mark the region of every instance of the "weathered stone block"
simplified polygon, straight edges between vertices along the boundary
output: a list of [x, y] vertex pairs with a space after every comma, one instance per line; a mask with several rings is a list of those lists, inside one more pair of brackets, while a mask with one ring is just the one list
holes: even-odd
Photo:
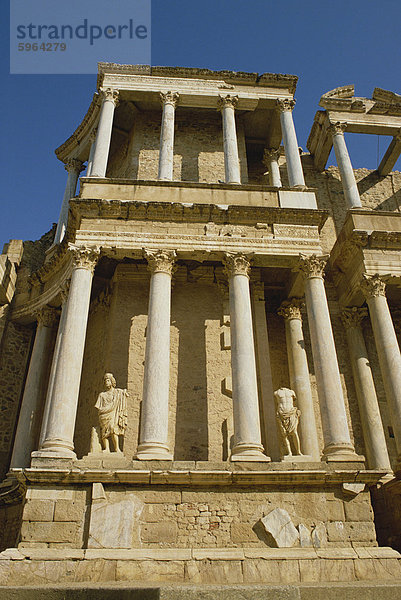
[[251, 523], [231, 523], [231, 540], [235, 543], [258, 542], [259, 540], [256, 534], [252, 528]]
[[330, 542], [359, 541], [364, 541], [368, 542], [375, 541], [376, 535], [374, 525], [372, 522], [333, 522], [327, 524], [327, 529], [328, 539]]
[[117, 561], [116, 570], [116, 580], [119, 581], [172, 582], [180, 582], [184, 581], [184, 562], [170, 561], [150, 561]]
[[255, 559], [245, 561], [243, 565], [243, 571], [244, 583], [294, 583], [300, 581], [300, 576], [298, 562], [297, 560], [287, 560], [283, 561], [275, 560], [261, 560]]
[[23, 516], [23, 521], [52, 521], [54, 512], [54, 501], [50, 500], [40, 499], [29, 499], [26, 503], [24, 507]]
[[72, 521], [81, 522], [84, 516], [85, 506], [84, 502], [76, 502], [62, 499], [55, 502], [54, 521]]
[[344, 503], [346, 521], [373, 521], [373, 511], [370, 502], [366, 501], [361, 502], [356, 498]]
[[274, 543], [278, 547], [292, 547], [299, 539], [299, 534], [292, 522], [288, 512], [283, 509], [277, 508], [261, 519], [261, 522], [265, 530], [271, 537]]
[[76, 539], [77, 529], [77, 524], [69, 522], [26, 522], [22, 524], [21, 535], [23, 541], [46, 542], [56, 542], [60, 543], [65, 542], [70, 542], [74, 543]]
[[141, 525], [141, 533], [140, 535], [142, 542], [147, 543], [172, 543], [176, 542], [177, 538], [177, 524], [174, 522], [163, 522], [159, 523], [149, 523]]
[[138, 529], [140, 515], [143, 509], [143, 503], [134, 495], [130, 495], [120, 502], [110, 503], [105, 500], [96, 500], [92, 503], [91, 510], [89, 531], [88, 548], [132, 548], [133, 540]]

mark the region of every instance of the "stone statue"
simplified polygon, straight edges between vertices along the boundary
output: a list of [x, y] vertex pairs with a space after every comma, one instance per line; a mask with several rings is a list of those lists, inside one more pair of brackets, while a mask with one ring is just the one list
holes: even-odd
[[299, 418], [301, 411], [294, 405], [295, 393], [293, 390], [286, 388], [280, 388], [274, 392], [274, 394], [276, 405], [276, 416], [281, 437], [281, 440], [284, 451], [284, 456], [301, 455], [300, 442], [297, 430], [299, 422]]
[[119, 445], [119, 436], [124, 436], [127, 425], [127, 401], [128, 393], [126, 389], [122, 389], [116, 388], [116, 381], [112, 373], [106, 373], [104, 376], [104, 384], [105, 390], [99, 394], [95, 407], [98, 411], [100, 430], [100, 441], [103, 452], [110, 452], [110, 439], [115, 452], [121, 452]]

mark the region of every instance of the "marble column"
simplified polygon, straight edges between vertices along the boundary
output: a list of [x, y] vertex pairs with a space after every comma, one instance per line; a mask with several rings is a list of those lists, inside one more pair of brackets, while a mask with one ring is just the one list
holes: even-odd
[[344, 195], [348, 208], [361, 208], [362, 206], [357, 185], [354, 174], [350, 158], [348, 152], [344, 136], [344, 132], [348, 124], [345, 123], [338, 122], [329, 126], [329, 131], [332, 136], [334, 149], [338, 167], [339, 168]]
[[401, 467], [401, 355], [387, 301], [385, 292], [387, 276], [371, 275], [365, 274], [361, 282], [361, 289], [366, 299], [368, 307], [377, 351], [383, 382], [394, 434], [398, 457], [398, 467]]
[[75, 159], [68, 159], [65, 164], [65, 168], [68, 173], [67, 181], [65, 189], [57, 226], [53, 245], [61, 243], [64, 237], [68, 222], [69, 200], [75, 196], [78, 179], [80, 172], [84, 169], [82, 161]]
[[286, 342], [289, 368], [290, 382], [290, 388], [295, 392], [297, 405], [301, 412], [300, 418], [299, 431], [302, 454], [310, 456], [316, 460], [320, 460], [320, 454], [313, 403], [312, 392], [310, 382], [310, 376], [302, 327], [302, 318], [301, 309], [303, 302], [297, 298], [292, 298], [291, 301], [286, 301], [282, 303], [278, 313], [284, 318], [285, 322]]
[[222, 114], [224, 151], [225, 171], [225, 183], [241, 184], [239, 156], [235, 118], [235, 108], [238, 102], [238, 96], [219, 96], [219, 108]]
[[91, 176], [104, 178], [106, 175], [107, 166], [112, 130], [114, 114], [115, 109], [118, 103], [119, 91], [110, 88], [100, 91], [102, 102], [93, 155], [93, 159], [91, 171]]
[[162, 116], [159, 156], [158, 179], [160, 180], [171, 181], [173, 178], [173, 160], [174, 138], [175, 109], [179, 98], [179, 94], [174, 92], [169, 91], [166, 93], [160, 93], [160, 97], [163, 109]]
[[304, 187], [305, 183], [299, 150], [295, 129], [292, 116], [292, 111], [295, 105], [295, 100], [291, 99], [277, 99], [277, 104], [280, 114], [280, 118], [285, 154], [286, 158], [288, 178], [290, 187]]
[[57, 311], [49, 307], [44, 307], [36, 313], [37, 326], [25, 387], [17, 427], [10, 467], [15, 468], [25, 468], [30, 466], [31, 452], [35, 450], [37, 446], [47, 384], [47, 379], [54, 336], [54, 329], [58, 316]]
[[173, 460], [168, 444], [169, 388], [170, 356], [170, 324], [171, 284], [174, 265], [176, 255], [174, 251], [157, 250], [159, 251], [145, 251], [145, 256], [151, 273], [149, 299], [144, 376], [139, 446], [136, 457], [141, 460]]
[[268, 168], [269, 184], [270, 186], [280, 188], [282, 187], [281, 179], [278, 161], [279, 157], [279, 149], [265, 149], [264, 151], [263, 164]]
[[93, 274], [100, 252], [99, 248], [77, 247], [71, 245], [69, 250], [72, 260], [72, 270], [70, 288], [67, 302], [64, 309], [63, 325], [52, 387], [45, 438], [40, 451], [32, 453], [32, 457], [76, 458], [73, 440], [82, 366]]
[[231, 326], [231, 357], [234, 434], [234, 447], [232, 448], [231, 461], [268, 461], [271, 459], [264, 454], [261, 442], [261, 438], [258, 393], [252, 319], [249, 283], [249, 275], [250, 265], [248, 257], [243, 254], [233, 254], [227, 253], [224, 261], [229, 283], [230, 320]]
[[372, 469], [385, 469], [391, 472], [391, 468], [381, 416], [369, 360], [361, 326], [361, 322], [368, 312], [366, 308], [351, 307], [343, 310], [341, 314], [342, 320], [345, 327], [358, 403], [367, 458], [368, 467]]
[[96, 128], [92, 130], [90, 134], [89, 139], [91, 143], [89, 155], [88, 159], [86, 176], [90, 178], [91, 174], [93, 166], [93, 161], [95, 148], [95, 144], [97, 132], [97, 128]]
[[324, 284], [323, 275], [327, 257], [313, 255], [300, 258], [299, 269], [303, 274], [305, 279], [305, 296], [317, 388], [321, 414], [324, 441], [323, 458], [329, 461], [350, 461], [354, 462], [360, 458], [355, 453], [350, 436], [335, 346]]

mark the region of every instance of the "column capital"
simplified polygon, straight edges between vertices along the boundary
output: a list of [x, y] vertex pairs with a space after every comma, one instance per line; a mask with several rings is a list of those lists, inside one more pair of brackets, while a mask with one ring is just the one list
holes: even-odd
[[249, 278], [250, 264], [250, 256], [242, 253], [226, 253], [223, 259], [224, 270], [228, 278], [232, 277], [236, 275], [243, 275]]
[[282, 112], [288, 111], [292, 112], [294, 108], [296, 103], [296, 99], [277, 99], [276, 101], [276, 105], [279, 111]]
[[218, 103], [218, 107], [220, 111], [221, 110], [228, 107], [235, 109], [238, 103], [239, 99], [237, 95], [233, 96], [229, 94], [225, 96], [219, 95]]
[[46, 327], [51, 327], [57, 322], [59, 313], [56, 309], [46, 306], [35, 312], [35, 317], [38, 323]]
[[171, 105], [175, 108], [179, 99], [179, 95], [177, 92], [167, 91], [166, 93], [160, 92], [160, 99], [163, 106], [166, 104], [170, 104]]
[[111, 88], [105, 88], [107, 89], [102, 89], [100, 92], [100, 96], [103, 102], [108, 101], [114, 102], [113, 103], [115, 107], [118, 105], [119, 99], [119, 91], [115, 89]]
[[328, 255], [324, 255], [318, 256], [314, 254], [310, 256], [300, 255], [298, 265], [295, 270], [300, 271], [306, 279], [315, 278], [319, 278], [323, 279], [324, 274], [324, 270], [326, 266], [328, 259]]
[[93, 247], [84, 246], [80, 247], [70, 244], [69, 245], [68, 249], [71, 254], [72, 258], [72, 265], [73, 269], [78, 269], [80, 268], [84, 269], [89, 270], [93, 273], [96, 265], [98, 261], [100, 254], [100, 247], [97, 246]]
[[330, 124], [328, 128], [329, 133], [333, 136], [338, 134], [343, 135], [346, 129], [347, 129], [348, 123], [346, 122], [342, 122], [338, 121], [338, 122]]
[[165, 273], [171, 276], [173, 275], [175, 268], [176, 252], [169, 250], [147, 250], [145, 249], [143, 253], [148, 263], [148, 269], [152, 274], [157, 273]]
[[83, 166], [83, 161], [80, 160], [75, 158], [71, 158], [66, 161], [64, 165], [65, 170], [69, 173], [73, 172], [77, 172], [78, 174], [85, 169], [84, 164]]
[[278, 312], [277, 310], [278, 315], [282, 316], [285, 320], [289, 320], [296, 319], [302, 321], [302, 317], [301, 310], [305, 304], [303, 300], [299, 298], [292, 298], [289, 300], [283, 301], [280, 306]]
[[391, 275], [381, 275], [377, 274], [371, 275], [364, 273], [361, 280], [360, 285], [361, 290], [366, 299], [374, 297], [386, 296], [385, 291], [387, 282]]
[[367, 308], [363, 307], [362, 308], [356, 307], [347, 307], [341, 311], [340, 315], [345, 328], [359, 327], [363, 319], [367, 316], [368, 312]]
[[271, 148], [265, 148], [264, 151], [263, 158], [263, 162], [265, 166], [269, 167], [272, 160], [277, 161], [279, 160], [280, 153], [279, 149]]

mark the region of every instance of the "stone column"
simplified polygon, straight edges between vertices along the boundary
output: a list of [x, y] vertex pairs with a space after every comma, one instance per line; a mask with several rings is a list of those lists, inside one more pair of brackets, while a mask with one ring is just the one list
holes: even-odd
[[311, 387], [309, 370], [302, 327], [302, 318], [301, 309], [303, 302], [297, 298], [292, 298], [291, 301], [286, 301], [282, 303], [278, 312], [285, 320], [286, 341], [290, 379], [290, 388], [296, 393], [297, 405], [301, 412], [300, 421], [300, 432], [301, 450], [302, 454], [308, 455], [320, 461], [320, 455]]
[[290, 187], [304, 187], [305, 183], [299, 150], [295, 129], [292, 116], [292, 111], [295, 105], [295, 100], [291, 99], [277, 99], [277, 105], [280, 112], [280, 118], [287, 168], [289, 183]]
[[102, 103], [96, 137], [91, 172], [91, 176], [104, 178], [106, 175], [107, 164], [109, 152], [112, 130], [114, 111], [118, 102], [119, 91], [110, 88], [105, 89], [100, 92]]
[[361, 289], [367, 301], [383, 382], [393, 428], [398, 457], [398, 467], [401, 468], [401, 355], [385, 293], [387, 276], [371, 275], [365, 275], [361, 282]]
[[73, 439], [80, 384], [91, 289], [93, 274], [100, 252], [98, 248], [77, 247], [71, 246], [70, 251], [72, 255], [72, 270], [70, 288], [67, 302], [64, 310], [63, 325], [52, 387], [45, 438], [40, 450], [32, 454], [33, 458], [38, 457], [75, 458]]
[[159, 158], [158, 179], [161, 180], [171, 181], [173, 178], [173, 159], [174, 137], [175, 108], [179, 98], [179, 94], [170, 91], [166, 93], [159, 93], [163, 108], [161, 128]]
[[269, 181], [269, 185], [273, 187], [281, 188], [282, 186], [280, 172], [278, 163], [279, 155], [279, 149], [265, 149], [264, 154], [263, 163], [268, 169]]
[[238, 102], [238, 96], [232, 96], [228, 95], [224, 97], [220, 95], [219, 100], [219, 108], [222, 114], [224, 151], [225, 171], [225, 183], [241, 184], [239, 159], [235, 117], [235, 108]]
[[46, 391], [48, 370], [54, 332], [54, 328], [58, 315], [55, 309], [46, 307], [36, 312], [37, 323], [38, 323], [28, 371], [17, 427], [10, 467], [15, 468], [25, 468], [30, 466], [31, 452], [37, 448], [40, 425]]
[[327, 460], [340, 461], [355, 461], [359, 458], [355, 453], [350, 437], [338, 364], [323, 278], [324, 269], [327, 261], [327, 257], [312, 255], [313, 256], [300, 258], [299, 270], [303, 273], [305, 280], [305, 295], [317, 387], [320, 406], [324, 441], [323, 458]]
[[347, 148], [344, 136], [344, 132], [348, 124], [338, 122], [329, 126], [329, 131], [332, 136], [334, 149], [338, 167], [340, 171], [341, 180], [344, 194], [348, 207], [349, 208], [361, 208], [362, 206], [356, 181]]
[[230, 459], [234, 461], [270, 461], [269, 457], [264, 454], [261, 439], [256, 367], [249, 285], [249, 274], [250, 264], [247, 256], [243, 254], [226, 254], [224, 262], [229, 282], [230, 319], [231, 327], [231, 356], [234, 433], [234, 445]]
[[175, 251], [144, 251], [151, 273], [145, 359], [143, 394], [139, 445], [136, 457], [141, 460], [173, 460], [168, 445], [169, 386], [170, 356], [170, 323], [171, 283], [175, 258]]
[[386, 441], [372, 373], [365, 343], [360, 323], [367, 314], [367, 308], [352, 307], [343, 310], [341, 316], [346, 332], [354, 380], [360, 413], [368, 465], [372, 469], [385, 469], [391, 472], [391, 467], [388, 454]]
[[75, 196], [78, 179], [80, 172], [84, 169], [82, 161], [75, 159], [68, 159], [65, 164], [65, 168], [68, 173], [67, 181], [59, 217], [53, 244], [59, 244], [63, 240], [67, 226], [68, 221], [69, 201]]
[[97, 132], [97, 128], [96, 128], [91, 131], [89, 138], [91, 143], [89, 156], [88, 159], [86, 176], [90, 178], [91, 174], [93, 166], [93, 160], [95, 148], [95, 144]]

